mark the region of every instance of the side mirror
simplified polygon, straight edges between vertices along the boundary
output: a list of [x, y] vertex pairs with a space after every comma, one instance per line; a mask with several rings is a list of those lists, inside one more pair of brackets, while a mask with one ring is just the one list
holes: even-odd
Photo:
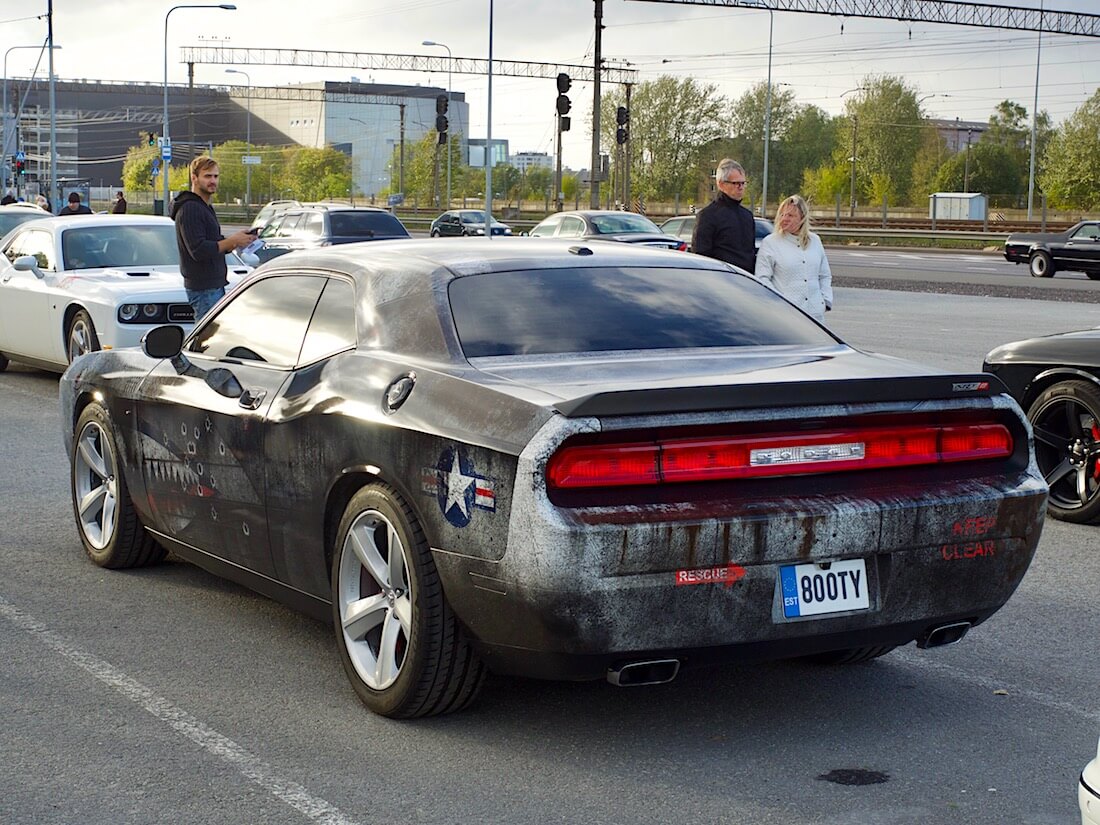
[[173, 325], [154, 327], [141, 338], [142, 351], [149, 357], [158, 359], [173, 358], [180, 354], [185, 333], [181, 327]]
[[19, 271], [26, 271], [31, 272], [39, 279], [44, 279], [45, 275], [39, 267], [37, 259], [31, 255], [17, 257], [12, 263], [13, 268]]

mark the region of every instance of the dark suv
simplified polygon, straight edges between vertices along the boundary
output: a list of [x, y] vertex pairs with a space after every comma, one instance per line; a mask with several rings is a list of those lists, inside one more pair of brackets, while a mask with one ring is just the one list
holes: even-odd
[[318, 204], [293, 208], [271, 221], [258, 235], [265, 243], [256, 253], [261, 263], [294, 250], [365, 241], [405, 238], [410, 237], [409, 232], [397, 218], [385, 210], [372, 207], [353, 207], [340, 204]]

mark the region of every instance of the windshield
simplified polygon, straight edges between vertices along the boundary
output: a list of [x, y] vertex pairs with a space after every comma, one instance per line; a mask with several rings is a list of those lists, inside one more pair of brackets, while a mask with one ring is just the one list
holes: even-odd
[[658, 227], [651, 221], [643, 216], [627, 213], [609, 215], [595, 215], [591, 217], [591, 221], [597, 232], [603, 234], [660, 233]]
[[109, 267], [128, 267], [179, 266], [179, 257], [174, 224], [158, 224], [154, 225], [95, 226], [66, 229], [62, 235], [63, 270], [75, 270]]
[[460, 218], [462, 223], [484, 223], [485, 219], [484, 212], [462, 212]]
[[726, 270], [684, 269], [673, 267], [594, 267], [503, 272], [460, 277], [451, 282], [448, 293], [455, 325], [466, 357], [503, 356], [633, 350], [781, 345], [827, 346], [837, 343], [828, 333], [759, 281]]
[[46, 218], [50, 217], [50, 213], [28, 209], [24, 209], [17, 212], [7, 212], [0, 214], [0, 237], [2, 237], [18, 225], [31, 220]]

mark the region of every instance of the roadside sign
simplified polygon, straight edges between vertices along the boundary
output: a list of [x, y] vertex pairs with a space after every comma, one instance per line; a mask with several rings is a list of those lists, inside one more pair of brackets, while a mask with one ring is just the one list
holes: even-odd
[[245, 165], [260, 165], [262, 161], [261, 156], [250, 156], [246, 155], [241, 157], [241, 163]]
[[162, 147], [161, 152], [161, 156], [165, 162], [170, 162], [172, 157], [172, 149], [170, 144], [167, 144]]
[[388, 196], [387, 202], [389, 206], [393, 206], [400, 205], [404, 202], [404, 193], [395, 193]]
[[24, 151], [17, 151], [15, 154], [15, 160], [18, 162], [25, 162], [26, 156]]
[[160, 158], [154, 157], [152, 161], [152, 169], [154, 174], [156, 174], [160, 167]]

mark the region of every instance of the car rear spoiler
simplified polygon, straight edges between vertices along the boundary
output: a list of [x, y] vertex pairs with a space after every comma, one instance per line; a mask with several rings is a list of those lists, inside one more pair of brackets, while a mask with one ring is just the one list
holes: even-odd
[[670, 413], [816, 405], [986, 397], [1007, 393], [1005, 385], [995, 376], [983, 373], [934, 376], [869, 378], [812, 382], [791, 382], [646, 389], [595, 393], [556, 403], [555, 410], [568, 417]]

